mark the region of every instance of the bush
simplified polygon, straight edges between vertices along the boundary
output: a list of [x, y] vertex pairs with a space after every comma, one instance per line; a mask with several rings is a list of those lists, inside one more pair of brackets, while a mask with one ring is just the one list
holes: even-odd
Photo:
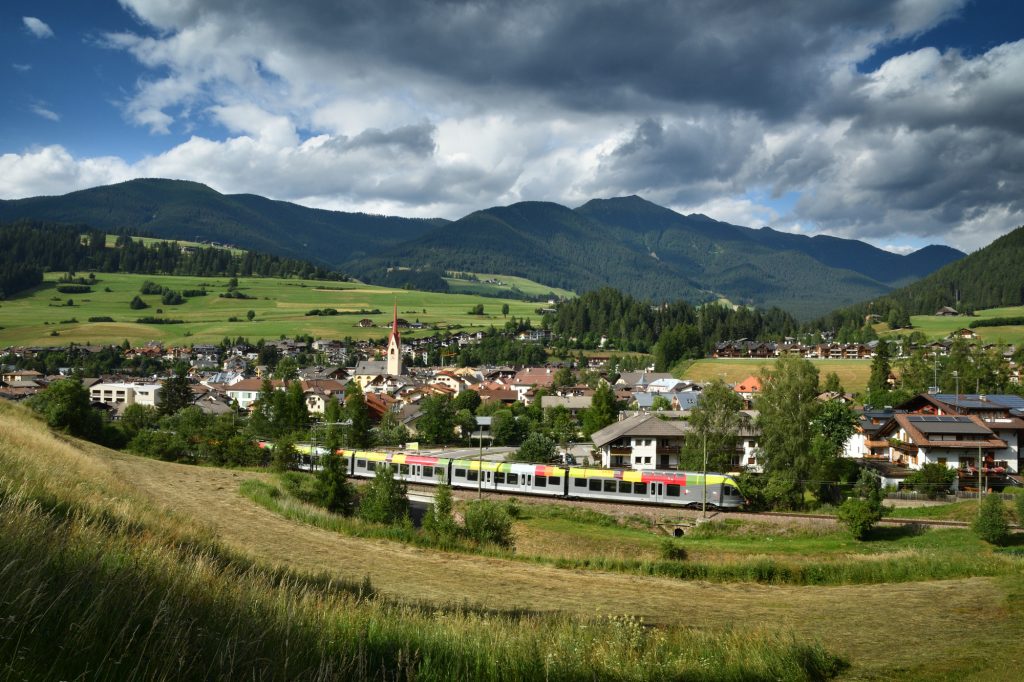
[[1004, 544], [1009, 537], [1009, 528], [1004, 505], [999, 495], [989, 495], [981, 502], [981, 509], [978, 516], [972, 524], [972, 530], [982, 539], [991, 544], [998, 545]]
[[660, 557], [665, 560], [685, 560], [687, 557], [686, 549], [672, 538], [665, 537], [661, 542], [659, 549]]
[[134, 310], [138, 310], [148, 308], [148, 304], [143, 301], [139, 295], [136, 295], [130, 303], [130, 308]]
[[283, 472], [292, 468], [298, 460], [298, 453], [293, 439], [287, 436], [279, 439], [274, 443], [271, 460], [271, 468], [276, 471]]
[[359, 517], [365, 521], [390, 525], [404, 522], [408, 517], [408, 511], [407, 488], [404, 482], [395, 479], [392, 467], [382, 464], [377, 467], [374, 479], [369, 484], [363, 488], [359, 502], [358, 513]]
[[929, 499], [935, 499], [948, 493], [956, 477], [956, 472], [943, 464], [937, 463], [926, 463], [917, 471], [907, 477], [906, 484], [916, 491], [923, 494]]
[[206, 289], [186, 289], [181, 292], [181, 295], [186, 298], [191, 298], [195, 297], [206, 296], [207, 294]]
[[843, 523], [854, 537], [861, 540], [865, 538], [869, 532], [882, 517], [881, 510], [867, 500], [856, 498], [849, 498], [843, 502], [837, 511], [837, 519]]
[[134, 321], [139, 324], [167, 325], [168, 324], [183, 324], [185, 320], [147, 316], [145, 317], [138, 318]]
[[108, 316], [94, 316], [88, 318], [88, 322], [114, 322], [113, 318]]
[[316, 478], [316, 488], [318, 495], [317, 503], [334, 513], [350, 514], [355, 496], [353, 489], [346, 476], [342, 458], [334, 454], [328, 454], [321, 459], [323, 465]]
[[537, 432], [533, 432], [525, 439], [519, 449], [511, 458], [516, 461], [527, 462], [546, 462], [550, 461], [555, 457], [556, 451], [556, 446], [553, 440], [541, 433]]
[[161, 303], [164, 305], [179, 305], [185, 302], [181, 294], [180, 293], [169, 289], [165, 289], [161, 298]]
[[459, 529], [453, 517], [453, 501], [451, 487], [443, 484], [438, 486], [434, 496], [434, 503], [424, 516], [422, 527], [425, 532], [438, 540], [445, 540], [454, 539], [459, 533]]
[[512, 519], [509, 515], [504, 505], [486, 500], [478, 500], [467, 503], [464, 514], [465, 529], [468, 537], [478, 543], [483, 544], [493, 544], [503, 547], [512, 548], [514, 544], [514, 536], [512, 530]]

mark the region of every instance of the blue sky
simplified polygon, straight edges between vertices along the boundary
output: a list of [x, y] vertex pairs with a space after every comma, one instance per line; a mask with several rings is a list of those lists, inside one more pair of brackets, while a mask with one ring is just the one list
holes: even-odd
[[283, 3], [276, 0], [151, 0], [35, 2], [10, 1], [0, 9], [0, 85], [7, 96], [0, 120], [0, 199], [60, 193], [141, 176], [195, 179], [224, 192], [251, 192], [323, 208], [454, 218], [478, 208], [524, 200], [550, 200], [576, 206], [590, 198], [637, 194], [685, 213], [698, 212], [738, 224], [859, 238], [900, 252], [939, 242], [972, 251], [1024, 222], [1024, 3], [992, 0], [837, 0], [740, 3], [608, 0], [435, 3], [395, 0]]

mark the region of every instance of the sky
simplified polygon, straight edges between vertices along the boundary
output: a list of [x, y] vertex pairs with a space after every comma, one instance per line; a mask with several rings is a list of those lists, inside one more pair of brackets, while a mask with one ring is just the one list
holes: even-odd
[[700, 213], [734, 224], [861, 239], [902, 254], [934, 242], [972, 251], [1024, 223], [1024, 3], [1011, 0], [687, 0], [478, 0], [234, 0], [7, 0], [0, 11], [0, 199], [66, 192], [145, 176], [196, 180], [225, 193], [248, 192], [319, 208], [410, 216], [457, 218], [475, 210], [532, 199], [578, 206], [589, 199], [636, 194], [685, 214]]

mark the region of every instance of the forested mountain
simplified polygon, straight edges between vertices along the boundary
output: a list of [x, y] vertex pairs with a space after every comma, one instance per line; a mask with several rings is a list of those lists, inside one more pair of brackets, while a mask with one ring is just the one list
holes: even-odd
[[980, 309], [1024, 305], [1024, 225], [996, 240], [986, 247], [942, 268], [915, 282], [881, 297], [835, 311], [818, 321], [814, 326], [838, 329], [846, 325], [861, 325], [868, 314], [879, 314], [884, 322], [892, 311], [896, 310], [901, 317], [917, 314], [932, 314], [943, 306], [953, 307], [962, 312], [969, 312]]
[[57, 223], [78, 224], [110, 232], [131, 232], [160, 238], [228, 243], [248, 249], [315, 262], [333, 269], [343, 262], [410, 239], [446, 222], [440, 219], [424, 220], [322, 210], [248, 194], [224, 195], [201, 183], [164, 179], [141, 179], [69, 193], [62, 196], [0, 201], [0, 223], [25, 218]]
[[904, 257], [856, 241], [824, 236], [813, 237], [731, 225], [700, 215], [683, 215], [636, 197], [593, 200], [575, 209], [544, 202], [525, 202], [478, 211], [456, 221], [411, 219], [311, 209], [253, 195], [225, 195], [194, 182], [149, 179], [80, 191], [59, 197], [42, 197], [0, 202], [0, 221], [27, 218], [79, 224], [113, 232], [127, 231], [166, 238], [216, 241], [309, 261], [354, 274], [373, 283], [443, 289], [446, 269], [523, 276], [547, 285], [583, 292], [610, 286], [638, 297], [660, 302], [686, 299], [694, 304], [724, 296], [733, 303], [763, 307], [779, 306], [803, 319], [887, 293], [963, 255], [947, 247], [929, 247]]
[[83, 226], [73, 226], [23, 220], [10, 224], [0, 224], [0, 299], [41, 284], [44, 271], [64, 271], [73, 280], [71, 273], [90, 271], [205, 276], [233, 276], [298, 277], [318, 279], [338, 279], [340, 275], [307, 262], [251, 251], [236, 254], [227, 249], [209, 247], [182, 249], [176, 242], [156, 242], [149, 245], [127, 236], [120, 236], [112, 246], [106, 246], [106, 234]]

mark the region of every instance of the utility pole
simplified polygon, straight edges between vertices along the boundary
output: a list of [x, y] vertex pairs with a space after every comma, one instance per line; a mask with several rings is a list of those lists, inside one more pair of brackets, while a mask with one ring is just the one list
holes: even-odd
[[482, 428], [478, 424], [478, 443], [479, 447], [478, 462], [479, 469], [478, 474], [478, 499], [482, 499], [482, 481], [483, 477], [482, 458], [483, 445], [482, 442], [483, 435]]
[[707, 508], [707, 464], [708, 460], [707, 453], [707, 435], [705, 431], [703, 439], [703, 490], [702, 513], [702, 519], [706, 520], [707, 516], [706, 514]]

